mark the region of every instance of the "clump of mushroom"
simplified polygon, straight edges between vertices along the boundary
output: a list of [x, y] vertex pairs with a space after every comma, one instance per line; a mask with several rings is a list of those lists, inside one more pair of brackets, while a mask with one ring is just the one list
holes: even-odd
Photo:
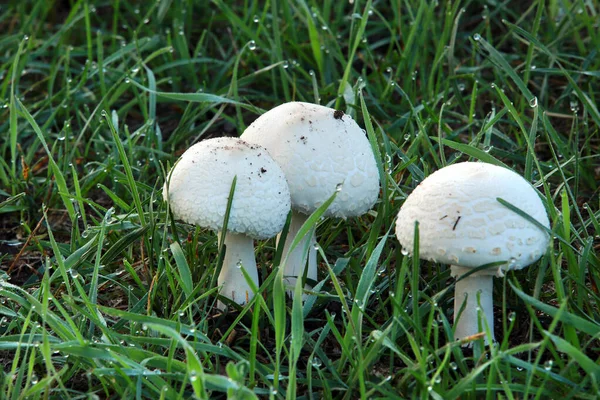
[[[502, 276], [506, 270], [523, 268], [538, 260], [546, 251], [549, 241], [546, 231], [502, 204], [497, 199], [502, 199], [518, 208], [545, 227], [550, 227], [547, 213], [537, 192], [524, 178], [507, 168], [479, 162], [464, 162], [445, 167], [427, 177], [407, 198], [400, 210], [396, 225], [396, 235], [405, 252], [413, 252], [415, 223], [419, 222], [419, 258], [451, 265], [451, 275], [459, 278], [455, 287], [454, 317], [455, 321], [455, 338], [461, 339], [481, 332], [478, 322], [478, 309], [486, 320], [493, 336], [494, 328], [492, 294], [493, 276]], [[499, 267], [481, 270], [461, 279], [471, 269], [498, 262], [505, 262]], [[458, 319], [459, 310], [464, 306], [462, 313]]]
[[[299, 230], [310, 215], [337, 191], [338, 195], [323, 215], [345, 218], [359, 216], [367, 212], [374, 205], [379, 193], [379, 176], [374, 156], [369, 142], [364, 132], [350, 116], [330, 108], [314, 104], [299, 102], [289, 102], [276, 107], [262, 115], [249, 126], [241, 136], [246, 141], [264, 146], [283, 169], [290, 188], [292, 207], [292, 218], [284, 246], [283, 255], [288, 257], [283, 271], [287, 287], [295, 285], [297, 278], [303, 276], [307, 259], [308, 263], [306, 274], [307, 280], [317, 281], [316, 244], [314, 230], [290, 253], [290, 247]], [[307, 246], [306, 240], [310, 242], [308, 246], [309, 251], [308, 258], [304, 250]]]
[[[290, 209], [290, 195], [283, 171], [263, 147], [253, 144], [249, 144], [238, 138], [217, 138], [202, 141], [189, 148], [181, 157], [170, 173], [168, 179], [168, 191], [165, 183], [164, 197], [168, 202], [175, 217], [188, 223], [218, 231], [220, 240], [231, 187], [235, 176], [237, 179], [224, 241], [226, 249], [222, 268], [218, 278], [218, 283], [221, 287], [221, 295], [230, 299], [239, 304], [247, 303], [254, 295], [241, 270], [242, 266], [257, 286], [259, 282], [254, 252], [253, 239], [264, 239], [272, 237], [282, 230]], [[223, 304], [219, 303], [219, 308], [223, 308]]]

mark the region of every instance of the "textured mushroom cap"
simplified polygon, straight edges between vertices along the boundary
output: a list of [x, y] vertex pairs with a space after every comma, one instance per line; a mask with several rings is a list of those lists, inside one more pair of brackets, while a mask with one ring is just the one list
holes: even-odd
[[189, 223], [216, 230], [222, 229], [233, 177], [238, 175], [227, 230], [260, 239], [272, 237], [282, 230], [290, 209], [290, 195], [283, 171], [263, 147], [249, 144], [238, 138], [217, 138], [202, 141], [189, 148], [182, 156], [172, 171], [169, 183], [168, 199], [165, 191], [164, 197], [168, 201], [175, 217]]
[[399, 213], [396, 225], [396, 235], [402, 246], [410, 253], [413, 249], [415, 221], [419, 221], [419, 250], [421, 258], [458, 266], [474, 268], [490, 263], [504, 261], [508, 262], [502, 269], [520, 269], [538, 260], [547, 249], [549, 238], [546, 232], [500, 203], [496, 198], [501, 198], [525, 212], [545, 227], [549, 227], [549, 221], [544, 207], [535, 189], [523, 178], [511, 170], [490, 164], [477, 162], [464, 162], [445, 167], [430, 175], [408, 196]]
[[309, 215], [335, 193], [337, 185], [342, 184], [341, 189], [335, 199], [326, 212], [324, 216], [351, 217], [361, 215], [370, 209], [377, 199], [379, 192], [379, 176], [374, 156], [369, 142], [363, 131], [351, 117], [327, 107], [308, 103], [290, 102], [271, 109], [256, 120], [242, 133], [242, 138], [248, 142], [264, 146], [283, 169], [290, 188], [293, 209]]

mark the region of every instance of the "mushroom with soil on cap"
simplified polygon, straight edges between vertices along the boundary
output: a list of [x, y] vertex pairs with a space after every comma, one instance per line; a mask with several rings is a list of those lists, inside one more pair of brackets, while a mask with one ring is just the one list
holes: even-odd
[[[504, 270], [521, 269], [538, 260], [545, 252], [549, 242], [549, 235], [538, 226], [500, 203], [497, 199], [502, 199], [518, 208], [545, 227], [549, 228], [549, 222], [545, 208], [537, 192], [524, 178], [507, 168], [480, 162], [463, 162], [442, 168], [425, 179], [408, 197], [400, 209], [396, 225], [396, 235], [404, 250], [412, 253], [414, 242], [415, 221], [419, 222], [419, 258], [451, 265], [451, 276], [461, 277], [472, 269], [493, 263], [506, 262], [498, 268], [480, 270], [457, 281], [455, 288], [454, 312], [455, 324], [455, 338], [460, 339], [482, 332], [478, 325], [478, 297], [482, 314], [486, 319], [492, 335], [494, 331], [493, 305], [492, 298], [493, 276], [503, 276]], [[457, 322], [459, 311], [464, 305], [464, 309]]]
[[[233, 179], [237, 176], [224, 242], [226, 248], [222, 268], [218, 278], [218, 283], [221, 287], [221, 295], [230, 299], [239, 304], [247, 303], [254, 294], [239, 268], [243, 266], [252, 280], [258, 287], [258, 275], [254, 252], [253, 239], [265, 239], [274, 236], [283, 229], [290, 207], [290, 195], [283, 171], [263, 147], [253, 144], [249, 144], [240, 139], [227, 137], [205, 140], [189, 148], [181, 157], [170, 173], [168, 179], [168, 192], [165, 183], [164, 197], [168, 202], [175, 217], [188, 223], [218, 231], [219, 242]], [[219, 303], [219, 309], [224, 307]]]
[[284, 273], [287, 285], [294, 285], [298, 276], [302, 277], [305, 271], [306, 255], [304, 251], [307, 245], [306, 241], [310, 241], [306, 276], [308, 280], [317, 281], [316, 244], [314, 230], [290, 253], [290, 247], [300, 228], [311, 214], [337, 191], [338, 195], [323, 215], [330, 216], [345, 218], [359, 216], [367, 212], [377, 200], [379, 192], [379, 176], [374, 154], [365, 133], [352, 118], [341, 111], [314, 104], [299, 102], [289, 102], [276, 107], [262, 115], [245, 130], [241, 137], [245, 140], [265, 147], [282, 168], [289, 184], [292, 204], [292, 217], [285, 243], [283, 253], [287, 258]]

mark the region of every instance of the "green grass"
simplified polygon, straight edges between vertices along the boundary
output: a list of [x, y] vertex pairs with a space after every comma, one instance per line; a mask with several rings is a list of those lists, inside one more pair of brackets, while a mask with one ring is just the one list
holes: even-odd
[[[146, 2], [72, 0], [68, 1], [14, 1], [0, 5], [0, 361], [0, 398], [161, 398], [292, 398], [589, 399], [600, 397], [600, 199], [599, 25], [597, 1], [499, 2], [360, 1], [206, 1], [161, 0]], [[185, 149], [199, 139], [238, 134], [262, 112], [290, 100], [316, 102], [345, 110], [366, 129], [377, 155], [382, 181], [381, 197], [369, 215], [350, 220], [316, 219], [319, 247], [319, 285], [312, 300], [302, 305], [300, 287], [286, 302], [277, 267], [281, 256], [273, 240], [256, 243], [262, 293], [247, 307], [225, 315], [215, 311], [220, 250], [214, 233], [170, 219], [161, 192], [167, 171]], [[404, 199], [427, 175], [449, 163], [476, 159], [510, 167], [532, 182], [544, 197], [554, 237], [548, 253], [536, 264], [494, 282], [497, 345], [471, 350], [452, 340], [453, 284], [448, 266], [405, 257], [390, 229]]]

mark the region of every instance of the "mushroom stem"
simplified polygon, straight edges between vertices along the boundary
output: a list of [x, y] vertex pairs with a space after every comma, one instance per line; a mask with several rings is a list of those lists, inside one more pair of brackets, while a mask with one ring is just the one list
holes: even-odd
[[[239, 304], [244, 304], [248, 302], [253, 298], [254, 294], [250, 286], [247, 282], [241, 270], [242, 266], [255, 284], [259, 286], [258, 274], [254, 252], [253, 239], [246, 235], [229, 232], [225, 235], [224, 243], [226, 247], [225, 254], [221, 271], [218, 277], [218, 285], [221, 286], [221, 294]], [[219, 301], [217, 307], [224, 310], [227, 307]], [[218, 237], [219, 243], [221, 240], [221, 232], [219, 232]]]
[[[493, 296], [493, 275], [488, 273], [476, 273], [456, 282], [455, 286], [454, 309], [454, 321], [455, 331], [454, 335], [456, 339], [462, 339], [476, 334], [480, 332], [485, 332], [485, 327], [483, 322], [485, 318], [492, 334], [492, 341], [494, 341]], [[470, 269], [455, 266], [451, 266], [451, 275], [459, 278]], [[481, 311], [481, 329], [479, 328], [478, 307]], [[466, 303], [459, 319], [457, 317], [464, 302]], [[488, 339], [486, 335], [485, 342], [488, 345]]]
[[[304, 250], [308, 241], [308, 262], [307, 279], [317, 281], [316, 244], [315, 231], [314, 227], [299, 243], [290, 253], [289, 250], [299, 230], [308, 218], [308, 215], [293, 210], [291, 219], [282, 255], [282, 260], [287, 256], [287, 260], [284, 269], [284, 283], [288, 289], [288, 293], [292, 293], [298, 277], [303, 277], [307, 259]], [[277, 238], [278, 245], [280, 239], [281, 233]], [[305, 285], [305, 288], [313, 288], [309, 285]]]

